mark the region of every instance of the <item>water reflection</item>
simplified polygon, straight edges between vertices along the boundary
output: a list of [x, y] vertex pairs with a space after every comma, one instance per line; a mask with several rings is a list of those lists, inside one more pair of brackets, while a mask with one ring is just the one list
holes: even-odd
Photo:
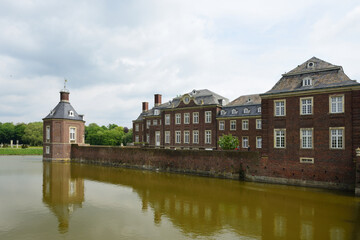
[[76, 164], [52, 163], [44, 163], [44, 169], [43, 200], [59, 219], [59, 231], [66, 232], [69, 225], [69, 219], [72, 212], [84, 203], [84, 179], [93, 181], [130, 187], [139, 197], [138, 209], [143, 211], [153, 213], [154, 226], [161, 226], [163, 220], [169, 221], [188, 238], [202, 237], [207, 238], [220, 236], [225, 232], [230, 232], [236, 237], [244, 236], [259, 239], [360, 239], [360, 216], [359, 199], [349, 196], [331, 193], [321, 190], [249, 183], [243, 183], [236, 181], [205, 178], [125, 169]]
[[71, 163], [57, 163], [43, 162], [43, 201], [51, 210], [58, 219], [59, 225], [59, 232], [64, 233], [68, 231], [69, 224], [69, 220], [71, 215], [77, 208], [81, 208], [84, 201], [84, 180], [81, 178], [72, 176], [71, 171]]

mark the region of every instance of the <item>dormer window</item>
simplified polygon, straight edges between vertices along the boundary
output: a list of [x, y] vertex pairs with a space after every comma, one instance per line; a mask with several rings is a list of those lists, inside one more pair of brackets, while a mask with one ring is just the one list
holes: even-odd
[[68, 114], [69, 114], [70, 117], [74, 117], [74, 112], [70, 110]]
[[248, 98], [246, 102], [248, 103], [251, 102], [251, 98]]
[[243, 111], [244, 114], [246, 114], [250, 113], [250, 110], [247, 108], [246, 107]]
[[220, 114], [222, 115], [226, 115], [226, 111], [225, 110], [221, 110]]
[[50, 113], [50, 115], [53, 115], [55, 112], [53, 109]]
[[312, 79], [309, 77], [307, 77], [303, 79], [302, 86], [312, 86]]
[[258, 113], [261, 113], [261, 107], [258, 107], [257, 110]]
[[154, 111], [154, 115], [159, 115], [160, 114], [160, 110], [159, 109], [155, 109]]
[[235, 109], [232, 109], [232, 114], [237, 114], [239, 112]]
[[183, 100], [185, 104], [187, 104], [191, 101], [190, 100], [189, 96], [186, 96], [186, 98], [185, 96]]

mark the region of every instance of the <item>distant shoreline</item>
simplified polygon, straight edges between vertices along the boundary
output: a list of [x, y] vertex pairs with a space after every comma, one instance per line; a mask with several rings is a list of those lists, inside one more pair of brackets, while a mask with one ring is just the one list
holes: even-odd
[[20, 148], [0, 148], [0, 155], [43, 155], [43, 148], [41, 147], [31, 147], [29, 148], [24, 148], [26, 149]]

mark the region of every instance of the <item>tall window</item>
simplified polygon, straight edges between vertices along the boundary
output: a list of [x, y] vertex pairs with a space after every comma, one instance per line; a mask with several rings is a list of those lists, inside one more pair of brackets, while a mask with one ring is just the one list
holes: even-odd
[[139, 129], [139, 124], [135, 124], [135, 131], [137, 131], [138, 133]]
[[175, 124], [181, 124], [181, 115], [182, 114], [179, 113], [175, 114]]
[[236, 130], [236, 120], [230, 120], [230, 130]]
[[139, 136], [137, 134], [135, 137], [135, 142], [139, 142]]
[[72, 127], [70, 127], [70, 141], [72, 141], [72, 142], [76, 140], [76, 128]]
[[314, 148], [313, 147], [313, 129], [302, 129], [300, 130], [301, 142], [301, 148], [308, 149]]
[[211, 130], [205, 130], [205, 144], [211, 144]]
[[50, 126], [46, 126], [46, 142], [50, 142]]
[[170, 114], [165, 114], [165, 125], [170, 125]]
[[286, 136], [286, 130], [284, 129], [274, 129], [274, 147], [277, 148], [285, 148], [286, 146], [285, 140]]
[[219, 130], [225, 130], [225, 121], [219, 121]]
[[149, 143], [150, 143], [150, 135], [148, 134], [146, 134], [146, 142]]
[[246, 135], [246, 137], [242, 137], [242, 147], [244, 148], [248, 148], [249, 146], [249, 139]]
[[153, 124], [155, 127], [158, 123], [158, 121], [157, 120], [153, 120]]
[[190, 124], [190, 113], [184, 113], [184, 124]]
[[205, 123], [211, 123], [211, 111], [205, 111]]
[[275, 116], [285, 116], [286, 114], [286, 104], [285, 100], [275, 100], [274, 102]]
[[334, 96], [330, 96], [330, 113], [343, 113], [344, 111], [344, 95], [338, 95]]
[[248, 130], [249, 128], [249, 121], [247, 120], [242, 120], [242, 130]]
[[313, 98], [311, 97], [307, 98], [300, 98], [300, 112], [301, 110], [300, 114], [303, 115], [309, 115], [313, 114]]
[[190, 132], [188, 131], [184, 131], [184, 142], [185, 144], [189, 144], [190, 142]]
[[345, 145], [344, 140], [344, 128], [330, 128], [330, 148], [333, 149], [344, 149]]
[[175, 143], [181, 143], [181, 131], [175, 131]]
[[198, 144], [199, 142], [199, 131], [198, 130], [194, 130], [193, 133], [193, 142], [194, 144]]
[[262, 129], [262, 120], [260, 119], [256, 119], [256, 129]]
[[151, 120], [147, 120], [146, 123], [146, 128], [149, 129], [149, 127], [151, 124]]
[[50, 154], [50, 146], [46, 146], [46, 154]]
[[170, 131], [165, 131], [165, 142], [166, 144], [170, 144]]
[[262, 148], [262, 137], [258, 137], [260, 136], [256, 137], [256, 148]]
[[193, 124], [198, 124], [199, 122], [199, 113], [198, 112], [194, 112], [193, 115]]

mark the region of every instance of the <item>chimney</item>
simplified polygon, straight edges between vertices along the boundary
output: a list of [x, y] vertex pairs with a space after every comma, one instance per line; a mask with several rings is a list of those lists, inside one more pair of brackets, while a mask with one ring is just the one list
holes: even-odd
[[156, 106], [160, 105], [162, 100], [161, 101], [162, 95], [160, 94], [155, 94], [154, 97], [155, 106]]
[[62, 89], [60, 92], [60, 101], [63, 102], [69, 102], [69, 94], [70, 94], [68, 90], [66, 89]]
[[148, 111], [148, 102], [142, 102], [142, 112]]

